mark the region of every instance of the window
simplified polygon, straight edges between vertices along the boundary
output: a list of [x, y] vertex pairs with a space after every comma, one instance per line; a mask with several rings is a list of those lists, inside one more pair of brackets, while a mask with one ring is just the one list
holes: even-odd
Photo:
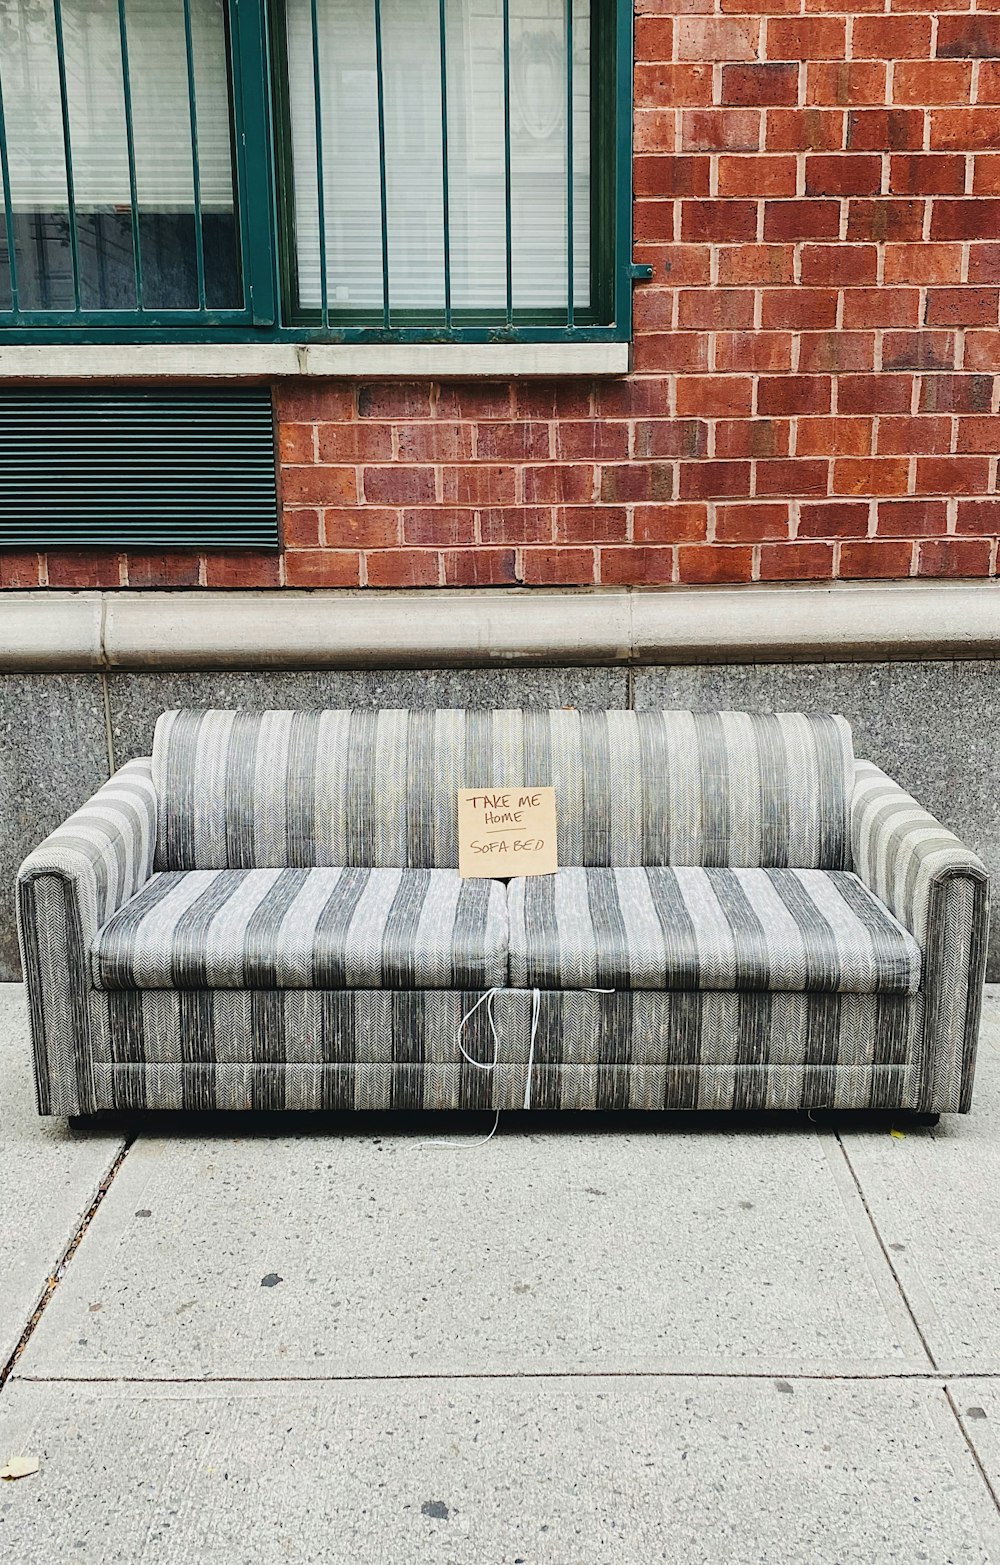
[[177, 337], [341, 341], [620, 338], [628, 336], [631, 10], [623, 0], [225, 0], [0, 0], [0, 334], [16, 329], [19, 339]]

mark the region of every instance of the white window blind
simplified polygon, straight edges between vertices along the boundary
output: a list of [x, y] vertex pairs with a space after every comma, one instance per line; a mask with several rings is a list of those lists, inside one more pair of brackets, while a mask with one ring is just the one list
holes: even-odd
[[[438, 0], [381, 0], [381, 20], [388, 294], [391, 311], [443, 311], [446, 301], [445, 202], [447, 190], [450, 303], [454, 311], [504, 312], [507, 301], [507, 228], [503, 0], [445, 0], [443, 74]], [[569, 188], [573, 196], [573, 298], [576, 309], [590, 304], [590, 0], [509, 0], [510, 232], [512, 304], [516, 310], [566, 311], [569, 292]], [[373, 0], [317, 0], [323, 212], [329, 309], [381, 312], [384, 282], [376, 30]], [[310, 0], [287, 0], [287, 46], [298, 302], [314, 310], [322, 301], [312, 19]], [[572, 90], [568, 90], [566, 4], [573, 4]], [[442, 75], [447, 111], [442, 115]]]
[[[125, 13], [138, 207], [163, 213], [191, 211], [195, 202], [183, 0], [126, 0]], [[68, 201], [54, 15], [51, 0], [0, 0], [0, 90], [3, 96], [13, 210], [64, 211]], [[79, 211], [130, 207], [130, 185], [118, 0], [63, 0], [62, 17], [75, 203]], [[201, 208], [228, 212], [233, 206], [230, 96], [223, 0], [189, 0]]]

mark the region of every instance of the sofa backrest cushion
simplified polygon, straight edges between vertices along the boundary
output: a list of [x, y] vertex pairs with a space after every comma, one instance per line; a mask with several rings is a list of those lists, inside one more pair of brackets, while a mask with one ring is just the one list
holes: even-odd
[[185, 711], [164, 713], [156, 725], [152, 768], [160, 805], [156, 869], [342, 866], [457, 867], [456, 789], [555, 785], [561, 864], [584, 866], [681, 865], [849, 869], [849, 802], [854, 779], [851, 731], [845, 719], [833, 715], [543, 710], [453, 710]]

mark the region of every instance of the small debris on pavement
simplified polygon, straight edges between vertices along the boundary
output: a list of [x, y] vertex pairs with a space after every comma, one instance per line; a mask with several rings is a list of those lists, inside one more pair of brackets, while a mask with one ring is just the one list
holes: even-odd
[[40, 1463], [38, 1457], [28, 1456], [15, 1457], [10, 1458], [6, 1465], [0, 1468], [0, 1479], [7, 1480], [15, 1480], [29, 1476], [39, 1471]]

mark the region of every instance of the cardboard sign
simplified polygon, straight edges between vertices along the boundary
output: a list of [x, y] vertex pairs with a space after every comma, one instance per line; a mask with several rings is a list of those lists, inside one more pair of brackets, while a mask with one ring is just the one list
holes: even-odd
[[557, 870], [557, 844], [555, 791], [553, 787], [493, 789], [460, 789], [458, 795], [459, 873], [464, 878], [505, 877], [551, 874]]

